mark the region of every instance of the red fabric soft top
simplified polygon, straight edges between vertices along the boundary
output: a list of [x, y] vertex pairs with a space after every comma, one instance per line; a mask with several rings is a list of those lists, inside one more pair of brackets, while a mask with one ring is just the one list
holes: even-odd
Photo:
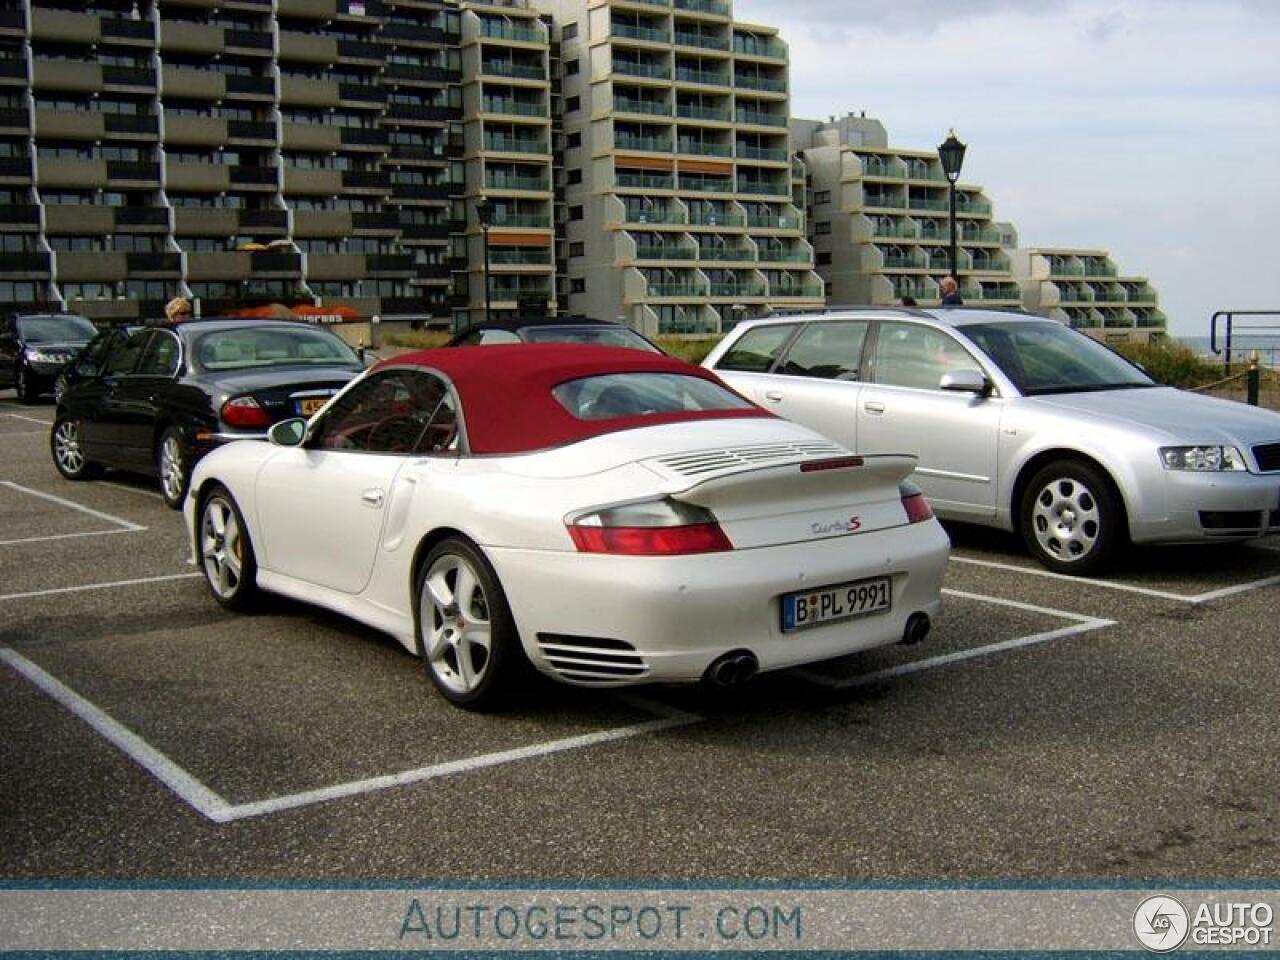
[[403, 354], [380, 362], [376, 368], [414, 366], [437, 371], [451, 381], [459, 396], [470, 450], [476, 454], [514, 454], [555, 447], [612, 432], [642, 426], [697, 420], [773, 416], [760, 408], [712, 411], [687, 411], [597, 420], [578, 420], [555, 399], [551, 390], [559, 384], [596, 375], [632, 372], [670, 373], [701, 378], [729, 389], [711, 371], [671, 357], [632, 349], [556, 343], [454, 347]]

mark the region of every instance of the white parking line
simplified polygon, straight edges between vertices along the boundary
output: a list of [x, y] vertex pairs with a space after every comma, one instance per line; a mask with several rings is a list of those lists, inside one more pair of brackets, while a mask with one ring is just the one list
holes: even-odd
[[1007, 570], [1029, 575], [1066, 581], [1082, 586], [1102, 588], [1191, 604], [1199, 604], [1223, 597], [1254, 590], [1280, 583], [1280, 576], [1274, 576], [1193, 595], [1182, 594], [1130, 584], [1077, 577], [1026, 566], [957, 556], [953, 554], [950, 559], [955, 562], [996, 569]]
[[100, 481], [95, 481], [95, 485], [109, 487], [141, 496], [145, 496], [156, 499], [163, 500], [163, 496], [159, 493], [153, 490], [143, 489], [111, 481]]
[[165, 575], [74, 586], [0, 595], [0, 602], [116, 588], [170, 581], [198, 578], [204, 574], [197, 572]]
[[213, 822], [222, 823], [284, 811], [344, 797], [350, 797], [561, 752], [613, 742], [697, 722], [704, 718], [663, 706], [658, 719], [407, 770], [399, 772], [241, 804], [231, 804], [161, 752], [60, 681], [11, 648], [0, 648], [0, 658], [50, 697], [71, 711], [200, 814]]
[[0, 439], [15, 437], [44, 436], [48, 435], [46, 431], [8, 431], [6, 432], [0, 432]]
[[52, 421], [15, 414], [3, 414], [11, 418], [40, 424], [47, 426], [52, 426]]
[[118, 517], [85, 506], [81, 504], [6, 480], [0, 480], [1, 486], [75, 510], [116, 525], [120, 529], [101, 531], [103, 530], [31, 537], [0, 541], [0, 546], [69, 539], [120, 533], [145, 531], [146, 527]]
[[1066, 611], [985, 595], [944, 588], [943, 595], [978, 601], [1075, 621], [1073, 625], [911, 662], [842, 680], [838, 680], [807, 669], [792, 671], [812, 682], [834, 689], [852, 689], [895, 677], [906, 675], [994, 654], [1064, 638], [1115, 625], [1116, 621], [1091, 617]]

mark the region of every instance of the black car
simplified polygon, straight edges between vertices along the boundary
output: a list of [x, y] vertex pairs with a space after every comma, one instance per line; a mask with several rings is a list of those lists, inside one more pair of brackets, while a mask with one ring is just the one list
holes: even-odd
[[117, 328], [94, 339], [64, 373], [65, 387], [58, 402], [51, 438], [51, 451], [58, 470], [70, 480], [89, 479], [106, 465], [158, 475], [166, 504], [181, 508], [193, 464], [213, 447], [236, 439], [263, 438], [274, 421], [310, 415], [364, 368], [358, 356], [341, 339], [326, 330], [296, 321], [193, 320], [165, 326]]
[[638, 332], [620, 323], [598, 320], [583, 316], [555, 317], [539, 317], [535, 316], [496, 320], [476, 324], [458, 333], [445, 345], [449, 347], [506, 343], [578, 343], [631, 348], [660, 353], [665, 352]]
[[20, 402], [27, 404], [34, 403], [42, 393], [51, 392], [58, 375], [68, 363], [99, 331], [89, 320], [74, 314], [48, 313], [44, 314], [22, 314], [9, 317], [0, 333], [0, 386], [10, 386], [16, 389]]

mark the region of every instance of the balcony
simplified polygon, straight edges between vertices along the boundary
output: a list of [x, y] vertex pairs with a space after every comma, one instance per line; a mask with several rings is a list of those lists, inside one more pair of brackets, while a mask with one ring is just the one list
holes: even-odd
[[160, 179], [160, 170], [158, 162], [135, 162], [107, 161], [107, 179], [113, 183], [131, 183], [158, 184]]
[[529, 117], [546, 118], [547, 110], [545, 103], [532, 101], [523, 101], [511, 98], [488, 96], [483, 98], [483, 111], [488, 113]]
[[732, 121], [732, 113], [727, 109], [709, 107], [693, 104], [677, 104], [677, 116], [683, 118], [726, 123]]
[[516, 300], [528, 298], [549, 298], [551, 294], [551, 286], [539, 277], [538, 282], [509, 282], [509, 277], [491, 280], [491, 295], [493, 300]]
[[616, 176], [617, 186], [623, 188], [633, 188], [663, 190], [674, 190], [674, 178], [670, 175], [665, 175], [619, 171]]
[[710, 297], [757, 297], [765, 295], [763, 284], [746, 282], [722, 282], [710, 284]]
[[677, 46], [691, 47], [721, 51], [729, 51], [730, 44], [727, 38], [708, 34], [676, 31], [674, 37], [674, 41]]
[[610, 25], [611, 35], [616, 38], [622, 38], [667, 45], [671, 43], [671, 32], [654, 28], [633, 26], [614, 22]]
[[150, 137], [158, 137], [159, 125], [159, 119], [155, 116], [119, 114], [104, 114], [102, 120], [105, 133], [119, 135], [142, 135]]
[[782, 182], [776, 182], [739, 177], [737, 183], [737, 193], [770, 196], [790, 196], [791, 192], [789, 184]]
[[779, 93], [785, 93], [787, 89], [786, 81], [750, 74], [737, 74], [734, 80], [734, 86], [743, 89]]
[[647, 286], [647, 292], [649, 296], [667, 298], [701, 298], [708, 296], [708, 287], [702, 284], [683, 282], [650, 282]]
[[[945, 212], [949, 210], [948, 200], [939, 198], [918, 197], [914, 195], [908, 198], [907, 207], [913, 210], [920, 210], [940, 212]], [[868, 201], [866, 205], [874, 205]]]
[[275, 89], [274, 81], [269, 77], [243, 76], [229, 75], [224, 78], [227, 94], [238, 96], [273, 98]]
[[169, 212], [167, 208], [149, 207], [117, 207], [115, 211], [115, 222], [117, 227], [158, 227], [167, 228], [169, 223]]
[[615, 148], [620, 149], [665, 153], [670, 153], [672, 149], [672, 141], [668, 138], [636, 136], [625, 133], [615, 132]]
[[134, 253], [130, 252], [125, 254], [126, 267], [129, 274], [158, 273], [167, 273], [178, 274], [181, 269], [181, 255], [176, 253]]
[[227, 29], [224, 34], [226, 47], [246, 51], [269, 53], [272, 49], [272, 38], [269, 33], [243, 30]]
[[883, 255], [883, 267], [887, 269], [928, 269], [928, 261], [917, 257], [908, 256], [887, 255]]
[[746, 226], [746, 216], [716, 211], [707, 211], [694, 208], [690, 210], [688, 222], [693, 225], [708, 226]]
[[733, 182], [727, 178], [712, 178], [681, 175], [679, 187], [682, 191], [699, 192], [728, 193], [733, 192]]
[[777, 229], [797, 229], [800, 225], [800, 218], [783, 215], [762, 215], [752, 214], [747, 216], [747, 225], [754, 228]]
[[866, 207], [889, 209], [906, 209], [907, 205], [906, 199], [898, 195], [875, 193], [865, 193], [862, 204]]
[[739, 108], [736, 113], [736, 122], [740, 124], [749, 124], [761, 126], [780, 127], [787, 127], [787, 120], [785, 116], [765, 112]]
[[144, 21], [135, 21], [106, 17], [102, 17], [99, 22], [102, 38], [108, 38], [154, 42], [154, 29], [151, 23]]
[[733, 52], [749, 56], [764, 57], [786, 60], [787, 55], [787, 49], [785, 45], [776, 41], [738, 35], [735, 35], [733, 41]]
[[628, 205], [624, 213], [624, 221], [629, 224], [684, 224], [686, 221], [684, 213], [675, 207], [643, 207]]
[[759, 261], [764, 262], [812, 263], [812, 254], [806, 250], [774, 247], [761, 247], [759, 254]]
[[801, 283], [789, 285], [780, 285], [778, 289], [771, 291], [771, 296], [796, 297], [822, 297], [825, 292], [822, 283]]
[[31, 160], [27, 157], [6, 157], [0, 159], [0, 178], [6, 178], [31, 179]]
[[[460, 119], [462, 115], [458, 107], [419, 105], [394, 103], [389, 105], [386, 114], [386, 120], [405, 122], [403, 121], [439, 123]], [[385, 141], [387, 132], [362, 128], [343, 128], [344, 136], [347, 130], [355, 130], [364, 134], [382, 133]], [[533, 112], [530, 116], [544, 116], [543, 112]]]
[[28, 273], [50, 273], [49, 253], [35, 252], [16, 252], [14, 253], [0, 253], [0, 273], [5, 274]]
[[103, 84], [107, 86], [138, 88], [153, 90], [156, 84], [156, 75], [154, 69], [128, 67], [109, 65], [105, 65], [101, 67]]
[[671, 116], [671, 106], [665, 102], [659, 101], [634, 99], [615, 96], [614, 101], [614, 112], [660, 116]]
[[628, 76], [668, 80], [672, 77], [670, 69], [662, 65], [615, 59], [612, 65], [613, 72]]
[[277, 167], [232, 166], [229, 171], [229, 182], [236, 186], [258, 186], [276, 188], [279, 178]]
[[551, 219], [549, 215], [539, 214], [507, 213], [499, 210], [495, 210], [491, 224], [491, 228], [513, 227], [528, 227], [545, 229], [551, 227]]
[[257, 210], [245, 210], [239, 211], [239, 222], [242, 229], [249, 230], [278, 229], [282, 230], [286, 228], [288, 223], [288, 216], [287, 211], [280, 209], [259, 209]]
[[696, 84], [714, 86], [730, 86], [730, 80], [727, 72], [719, 71], [709, 71], [696, 69], [677, 67], [675, 73], [677, 81]]
[[238, 141], [252, 141], [264, 143], [274, 143], [276, 138], [276, 126], [271, 123], [249, 121], [232, 120], [226, 121], [228, 139]]
[[343, 191], [373, 191], [387, 194], [391, 189], [390, 171], [380, 170], [378, 171], [341, 171], [341, 183]]
[[720, 0], [675, 0], [674, 5], [676, 9], [709, 14], [725, 17], [730, 15], [729, 4]]
[[415, 270], [414, 256], [410, 254], [376, 254], [366, 256], [366, 267], [369, 273], [389, 274], [413, 274]]
[[755, 262], [759, 259], [754, 251], [744, 248], [717, 247], [711, 246], [699, 246], [699, 260], [704, 261], [741, 262]]
[[730, 145], [697, 140], [688, 138], [679, 138], [677, 152], [681, 154], [723, 157], [732, 157], [732, 149]]
[[741, 159], [767, 161], [784, 163], [788, 161], [788, 150], [780, 148], [764, 148], [738, 143], [737, 148], [737, 157]]
[[541, 44], [545, 42], [542, 32], [534, 28], [522, 27], [490, 20], [483, 20], [481, 26], [481, 35], [486, 38], [519, 42], [524, 42]]
[[548, 142], [538, 139], [507, 136], [501, 134], [487, 133], [484, 140], [485, 150], [497, 152], [507, 152], [527, 154], [546, 154], [550, 152]]
[[967, 213], [989, 215], [992, 211], [992, 206], [990, 202], [986, 200], [968, 199], [970, 200], [957, 199], [956, 209], [958, 213]]
[[646, 260], [681, 260], [696, 261], [698, 257], [697, 248], [693, 248], [671, 245], [662, 245], [642, 244], [636, 243], [636, 258]]
[[509, 266], [531, 266], [550, 267], [552, 263], [549, 249], [545, 250], [533, 251], [490, 249], [490, 261], [492, 265]]
[[481, 72], [486, 75], [535, 80], [546, 80], [546, 73], [541, 66], [523, 64], [505, 60], [487, 60], [482, 65]]
[[486, 189], [497, 190], [550, 192], [550, 187], [548, 180], [542, 177], [520, 176], [515, 176], [499, 174], [490, 171], [486, 173], [485, 181]]

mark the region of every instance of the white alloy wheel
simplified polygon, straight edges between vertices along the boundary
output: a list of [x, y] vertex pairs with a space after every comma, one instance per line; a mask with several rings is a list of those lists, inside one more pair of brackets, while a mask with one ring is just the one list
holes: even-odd
[[50, 437], [51, 450], [56, 467], [65, 478], [72, 480], [81, 480], [88, 479], [99, 472], [98, 466], [88, 461], [83, 449], [79, 423], [73, 418], [59, 418], [54, 424]]
[[202, 568], [211, 591], [220, 603], [230, 608], [241, 609], [246, 608], [256, 595], [256, 564], [251, 544], [246, 533], [241, 515], [230, 495], [225, 489], [218, 487], [204, 500], [199, 517], [199, 537]]
[[1082, 560], [1095, 548], [1100, 529], [1100, 516], [1097, 501], [1089, 488], [1075, 478], [1065, 477], [1055, 480], [1044, 486], [1036, 496], [1032, 517], [1036, 539], [1045, 552], [1065, 562]]
[[1106, 476], [1086, 462], [1065, 460], [1048, 464], [1031, 478], [1024, 496], [1021, 511], [1022, 535], [1029, 549], [1043, 565], [1057, 572], [1076, 574], [1092, 574], [1100, 571], [1110, 560], [1112, 554], [1124, 535], [1123, 510]]
[[436, 558], [429, 568], [420, 600], [420, 614], [425, 644], [425, 655], [429, 669], [440, 684], [457, 695], [473, 694], [483, 682], [491, 663], [493, 635], [489, 601], [479, 576], [467, 558], [457, 554], [445, 553]]
[[180, 435], [176, 429], [165, 430], [159, 445], [157, 466], [164, 499], [167, 505], [175, 509], [180, 508], [186, 495], [188, 479], [186, 458]]

